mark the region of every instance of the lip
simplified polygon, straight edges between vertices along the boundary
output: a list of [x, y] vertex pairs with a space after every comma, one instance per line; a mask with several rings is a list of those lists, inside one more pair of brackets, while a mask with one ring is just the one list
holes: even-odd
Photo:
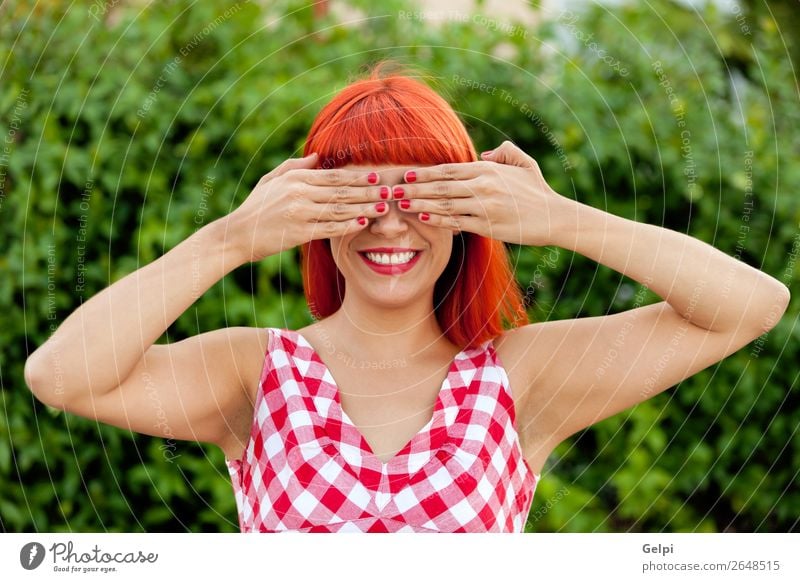
[[357, 252], [367, 266], [377, 273], [387, 275], [397, 275], [402, 274], [412, 269], [418, 261], [423, 251], [416, 251], [415, 255], [408, 263], [392, 265], [383, 265], [377, 264], [369, 260], [366, 256], [365, 252], [400, 252], [415, 251], [415, 249], [400, 249], [392, 251], [384, 250], [372, 249]]
[[406, 252], [413, 251], [418, 252], [422, 249], [407, 248], [395, 247], [377, 247], [375, 248], [370, 248], [358, 250], [357, 252], [362, 253], [368, 252], [387, 253], [387, 254], [396, 253]]

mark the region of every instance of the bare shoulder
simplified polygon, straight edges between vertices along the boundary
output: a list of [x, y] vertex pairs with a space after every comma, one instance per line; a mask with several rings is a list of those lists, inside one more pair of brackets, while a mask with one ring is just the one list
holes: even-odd
[[240, 327], [234, 329], [238, 330], [239, 335], [237, 344], [238, 354], [237, 360], [242, 386], [247, 387], [251, 408], [254, 403], [257, 390], [268, 346], [269, 338], [267, 328]]
[[220, 446], [229, 459], [239, 459], [249, 438], [257, 392], [269, 342], [268, 330], [264, 328], [246, 327], [233, 327], [228, 329], [230, 340], [229, 346], [233, 353], [236, 370], [234, 374], [240, 387], [240, 391], [235, 415], [228, 420], [231, 429]]
[[509, 378], [512, 392], [515, 402], [522, 402], [535, 380], [543, 370], [541, 363], [543, 351], [542, 340], [543, 323], [534, 323], [505, 331], [494, 340], [494, 346], [500, 360]]
[[496, 338], [494, 344], [497, 355], [508, 377], [514, 403], [517, 429], [523, 454], [533, 473], [541, 473], [547, 459], [559, 441], [556, 436], [545, 429], [540, 416], [532, 414], [541, 398], [542, 377], [546, 370], [548, 348], [546, 344], [546, 323], [533, 323], [506, 331]]

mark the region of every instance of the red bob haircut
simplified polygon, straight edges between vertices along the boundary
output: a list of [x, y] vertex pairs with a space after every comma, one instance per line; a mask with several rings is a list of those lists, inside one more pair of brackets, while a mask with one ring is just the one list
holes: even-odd
[[[396, 165], [431, 165], [477, 161], [477, 154], [464, 125], [447, 102], [427, 85], [405, 74], [382, 74], [387, 63], [378, 63], [366, 78], [352, 83], [339, 92], [319, 113], [310, 129], [303, 155], [315, 152], [319, 155], [318, 168], [334, 168], [349, 165], [387, 164]], [[463, 231], [453, 237], [453, 248], [450, 259], [434, 288], [434, 309], [438, 322], [447, 338], [462, 349], [476, 346], [503, 333], [505, 322], [514, 327], [528, 323], [521, 292], [510, 267], [508, 254], [502, 242]], [[305, 293], [312, 316], [320, 320], [340, 309], [345, 289], [345, 279], [335, 264], [328, 239], [317, 239], [301, 245], [302, 274]]]

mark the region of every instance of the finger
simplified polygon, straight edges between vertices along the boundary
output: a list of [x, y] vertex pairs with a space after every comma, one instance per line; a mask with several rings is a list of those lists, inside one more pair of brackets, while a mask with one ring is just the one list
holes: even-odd
[[284, 174], [291, 170], [310, 169], [314, 168], [316, 166], [318, 159], [318, 154], [313, 152], [307, 156], [300, 158], [291, 158], [286, 160], [277, 166], [270, 172], [262, 177], [259, 182], [260, 184]]
[[536, 161], [530, 156], [510, 141], [506, 140], [499, 146], [495, 149], [489, 152], [485, 152], [481, 154], [482, 159], [493, 162], [529, 168], [533, 167], [537, 167]]
[[470, 179], [446, 181], [434, 181], [417, 184], [404, 184], [394, 186], [392, 192], [393, 199], [436, 198], [467, 198], [474, 197], [479, 188], [479, 177]]
[[458, 215], [446, 215], [421, 212], [417, 216], [422, 223], [455, 231], [464, 231], [473, 232], [477, 234], [483, 234], [485, 220], [477, 217]]
[[333, 221], [314, 223], [310, 225], [310, 233], [307, 239], [312, 240], [343, 236], [365, 228], [368, 224], [368, 220], [362, 216], [360, 222], [358, 217], [343, 221]]
[[378, 184], [380, 181], [380, 175], [375, 171], [337, 169], [299, 169], [293, 172], [293, 177], [305, 183], [316, 186], [365, 186]]
[[374, 202], [382, 200], [389, 200], [391, 196], [391, 191], [389, 186], [338, 186], [334, 187], [326, 186], [322, 187], [318, 186], [301, 186], [301, 190], [304, 196], [316, 203], [357, 203]]
[[312, 220], [316, 222], [343, 221], [348, 220], [362, 216], [369, 218], [373, 218], [384, 215], [389, 211], [389, 203], [384, 201], [375, 203], [350, 204], [342, 202], [323, 204], [317, 204], [314, 212], [312, 212]]
[[462, 215], [485, 216], [486, 213], [479, 199], [474, 198], [441, 198], [436, 200], [424, 199], [404, 199], [397, 202], [399, 209], [404, 212], [413, 214], [423, 212], [434, 213], [446, 215]]
[[474, 178], [480, 175], [487, 165], [483, 162], [469, 162], [465, 163], [450, 163], [412, 169], [405, 171], [403, 181], [408, 184], [413, 183], [430, 182], [440, 180], [466, 180]]

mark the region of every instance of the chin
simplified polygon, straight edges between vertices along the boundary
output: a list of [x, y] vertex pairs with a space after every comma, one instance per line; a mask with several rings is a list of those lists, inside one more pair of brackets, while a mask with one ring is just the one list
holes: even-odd
[[359, 293], [372, 304], [384, 306], [387, 308], [398, 308], [406, 306], [420, 300], [427, 295], [419, 287], [409, 288], [402, 284], [395, 283], [394, 288], [389, 281], [385, 284], [367, 289], [362, 288]]

